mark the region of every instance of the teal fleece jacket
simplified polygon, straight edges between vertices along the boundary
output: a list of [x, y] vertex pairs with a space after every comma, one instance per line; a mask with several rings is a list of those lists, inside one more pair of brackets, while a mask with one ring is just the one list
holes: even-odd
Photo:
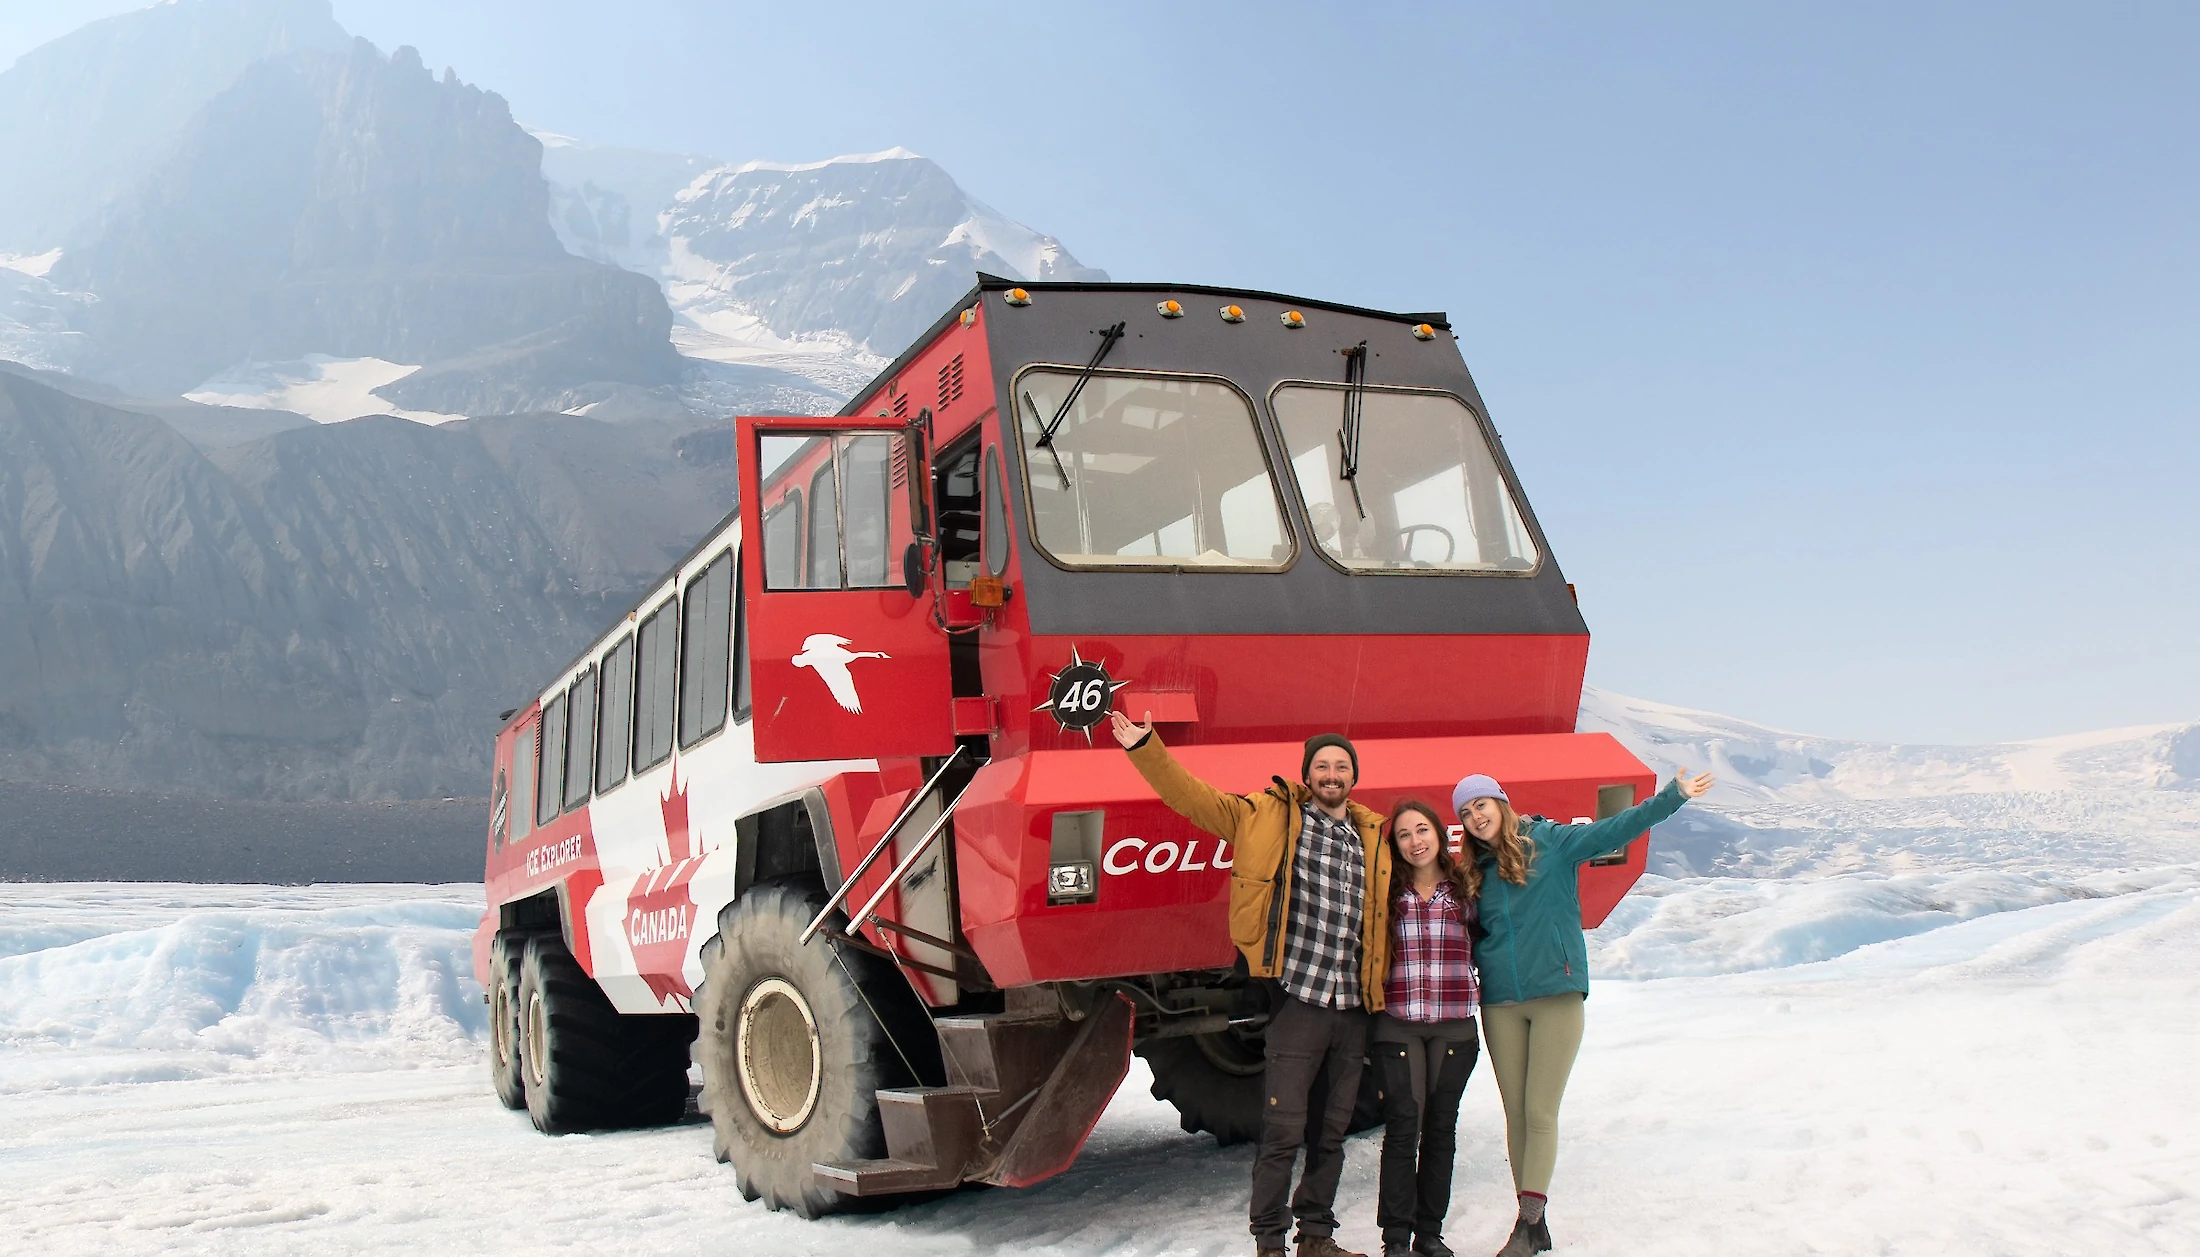
[[1524, 828], [1534, 847], [1526, 884], [1517, 886], [1498, 878], [1494, 858], [1483, 858], [1479, 918], [1484, 933], [1473, 948], [1484, 1005], [1515, 1003], [1568, 992], [1588, 993], [1588, 975], [1577, 870], [1587, 860], [1619, 850], [1645, 830], [1675, 813], [1686, 801], [1675, 780], [1648, 800], [1613, 816], [1590, 824], [1561, 824], [1540, 816], [1524, 818]]

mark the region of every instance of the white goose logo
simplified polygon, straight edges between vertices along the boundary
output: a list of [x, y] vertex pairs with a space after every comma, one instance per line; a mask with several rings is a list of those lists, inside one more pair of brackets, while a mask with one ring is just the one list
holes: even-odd
[[801, 651], [790, 660], [795, 666], [812, 669], [825, 683], [840, 706], [850, 713], [862, 714], [861, 701], [848, 665], [856, 659], [888, 659], [892, 656], [882, 651], [848, 651], [849, 639], [829, 633], [808, 635]]

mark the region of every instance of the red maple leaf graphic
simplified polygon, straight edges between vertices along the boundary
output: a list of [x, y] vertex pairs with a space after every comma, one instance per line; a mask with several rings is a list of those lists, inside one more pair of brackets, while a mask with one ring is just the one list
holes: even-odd
[[678, 863], [693, 854], [689, 825], [688, 794], [685, 784], [678, 778], [677, 767], [669, 791], [660, 801], [667, 843], [668, 863]]

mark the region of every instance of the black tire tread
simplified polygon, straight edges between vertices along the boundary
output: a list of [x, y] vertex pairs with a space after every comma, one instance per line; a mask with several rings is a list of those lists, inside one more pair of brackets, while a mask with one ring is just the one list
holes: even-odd
[[540, 935], [531, 941], [522, 978], [521, 1021], [525, 1025], [525, 999], [541, 994], [549, 1033], [546, 1083], [538, 1086], [523, 1068], [528, 1112], [538, 1128], [553, 1135], [592, 1129], [662, 1125], [679, 1120], [685, 1108], [687, 1043], [693, 1034], [693, 1018], [679, 1015], [622, 1016], [554, 935]]
[[[820, 934], [805, 946], [796, 940], [825, 902], [817, 887], [790, 881], [759, 884], [721, 911], [717, 934], [700, 949], [705, 975], [695, 997], [701, 1025], [693, 1049], [704, 1078], [699, 1107], [712, 1120], [714, 1155], [734, 1167], [736, 1184], [744, 1199], [814, 1217], [855, 1207], [862, 1203], [819, 1185], [811, 1166], [816, 1162], [880, 1157], [886, 1152], [875, 1092], [914, 1081], [902, 1066], [894, 1041], [938, 1052], [928, 1017], [900, 975], [862, 953], [844, 950], [836, 960], [831, 940]], [[757, 981], [774, 975], [793, 982], [811, 1004], [826, 1055], [817, 1109], [805, 1125], [786, 1136], [772, 1132], [755, 1117], [734, 1076], [731, 1028], [740, 1000]], [[894, 1018], [893, 1040], [872, 1009]]]

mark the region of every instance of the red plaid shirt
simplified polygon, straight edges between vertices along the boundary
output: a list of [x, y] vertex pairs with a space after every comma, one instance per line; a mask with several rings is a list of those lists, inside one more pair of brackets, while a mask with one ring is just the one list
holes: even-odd
[[1472, 962], [1467, 922], [1472, 917], [1472, 906], [1462, 907], [1447, 878], [1425, 900], [1408, 888], [1397, 897], [1394, 908], [1394, 938], [1389, 975], [1385, 987], [1385, 1010], [1402, 1021], [1429, 1023], [1473, 1017], [1478, 1010], [1479, 988]]

